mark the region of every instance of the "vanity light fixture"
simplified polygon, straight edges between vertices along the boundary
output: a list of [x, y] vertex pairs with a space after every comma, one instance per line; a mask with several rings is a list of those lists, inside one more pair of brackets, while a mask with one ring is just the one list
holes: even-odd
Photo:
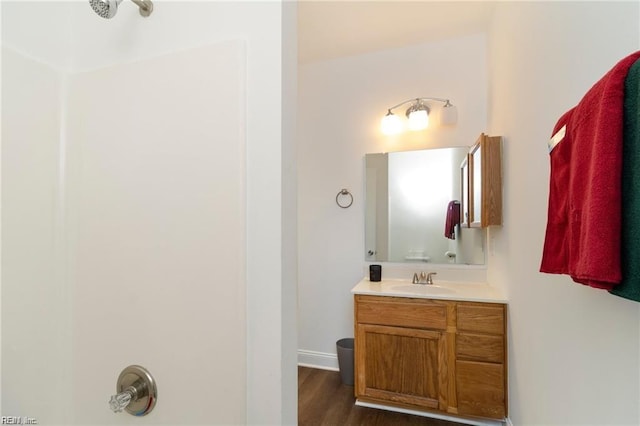
[[383, 118], [381, 122], [381, 129], [384, 134], [391, 135], [400, 133], [403, 129], [403, 124], [400, 118], [393, 113], [392, 110], [408, 103], [411, 103], [405, 114], [408, 119], [408, 128], [411, 130], [421, 130], [428, 127], [430, 109], [424, 101], [435, 101], [444, 103], [441, 113], [441, 124], [450, 125], [455, 124], [457, 120], [457, 108], [447, 99], [424, 97], [420, 97], [404, 101], [388, 109], [387, 113]]

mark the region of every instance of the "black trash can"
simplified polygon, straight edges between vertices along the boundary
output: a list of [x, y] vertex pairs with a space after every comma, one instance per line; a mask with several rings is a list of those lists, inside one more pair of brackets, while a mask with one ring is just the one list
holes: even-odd
[[342, 383], [346, 385], [353, 386], [354, 384], [354, 338], [344, 338], [336, 341], [338, 361]]

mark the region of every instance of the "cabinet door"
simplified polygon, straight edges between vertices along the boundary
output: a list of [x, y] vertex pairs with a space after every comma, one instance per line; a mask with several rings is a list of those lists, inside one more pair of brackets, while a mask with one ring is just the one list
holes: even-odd
[[502, 224], [502, 183], [501, 160], [501, 150], [502, 140], [500, 136], [489, 136], [482, 134], [470, 150], [469, 159], [469, 215], [471, 219], [470, 227], [483, 227]]
[[458, 414], [502, 419], [506, 416], [505, 385], [505, 373], [503, 364], [497, 364], [467, 361], [456, 361], [456, 381]]
[[383, 400], [435, 409], [446, 410], [446, 369], [443, 365], [446, 361], [446, 347], [444, 334], [436, 331], [366, 324], [358, 324], [356, 331], [356, 396]]
[[469, 183], [470, 179], [469, 166], [469, 156], [468, 154], [462, 162], [460, 167], [461, 187], [461, 227], [470, 227], [471, 220], [470, 213], [470, 208], [469, 204], [470, 200], [469, 195]]
[[482, 149], [485, 136], [481, 135], [479, 141], [472, 147], [469, 155], [470, 169], [470, 195], [470, 209], [471, 222], [470, 226], [475, 227], [480, 227], [483, 213], [483, 195], [482, 186], [483, 182], [482, 177], [482, 173], [483, 169], [482, 164]]

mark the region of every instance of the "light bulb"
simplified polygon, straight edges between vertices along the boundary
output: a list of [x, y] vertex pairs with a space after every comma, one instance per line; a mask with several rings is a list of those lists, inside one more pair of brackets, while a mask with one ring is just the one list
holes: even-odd
[[386, 135], [392, 135], [400, 133], [402, 130], [402, 123], [399, 117], [388, 111], [388, 113], [382, 118], [381, 123], [381, 131]]
[[428, 113], [426, 109], [416, 109], [418, 110], [411, 111], [408, 116], [408, 126], [410, 130], [420, 130], [424, 129], [428, 127], [429, 121]]

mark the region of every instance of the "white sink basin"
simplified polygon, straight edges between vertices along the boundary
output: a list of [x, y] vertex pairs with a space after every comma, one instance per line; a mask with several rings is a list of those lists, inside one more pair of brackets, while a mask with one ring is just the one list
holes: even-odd
[[434, 285], [414, 284], [404, 284], [400, 285], [396, 285], [390, 286], [391, 290], [399, 292], [413, 293], [424, 294], [452, 294], [456, 293], [455, 290]]
[[506, 303], [507, 299], [503, 293], [484, 282], [460, 281], [448, 281], [438, 279], [434, 285], [416, 284], [412, 284], [411, 280], [394, 278], [386, 278], [378, 282], [371, 282], [367, 276], [352, 289], [353, 294], [380, 296], [384, 296], [446, 300], [471, 301], [498, 303]]

